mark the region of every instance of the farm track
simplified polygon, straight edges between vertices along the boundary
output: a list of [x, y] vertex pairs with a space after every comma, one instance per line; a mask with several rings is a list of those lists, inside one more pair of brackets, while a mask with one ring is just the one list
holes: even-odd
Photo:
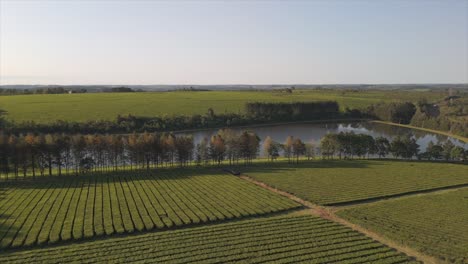
[[[267, 184], [252, 178], [245, 174], [241, 174], [240, 178], [273, 192], [279, 194], [303, 205], [308, 208], [302, 211], [300, 214], [310, 214], [316, 216], [341, 224], [361, 233], [387, 246], [397, 250], [424, 263], [433, 264], [438, 264], [442, 262], [435, 258], [421, 253], [413, 249], [403, 245], [401, 245], [378, 234], [360, 226], [350, 222], [336, 215], [335, 212], [339, 209], [346, 208], [343, 206], [334, 206], [336, 207], [321, 206], [302, 199], [290, 193], [272, 187]], [[440, 188], [407, 194], [395, 197], [389, 197], [378, 199], [366, 199], [368, 202], [361, 201], [359, 204], [370, 203], [387, 199], [396, 199], [404, 197], [437, 193], [461, 189], [468, 186], [465, 184], [461, 186], [456, 186], [453, 188]], [[357, 204], [348, 204], [346, 207], [356, 206]]]

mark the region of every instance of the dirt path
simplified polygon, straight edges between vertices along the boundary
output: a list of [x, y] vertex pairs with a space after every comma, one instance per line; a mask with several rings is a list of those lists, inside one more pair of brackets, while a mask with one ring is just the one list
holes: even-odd
[[442, 262], [433, 257], [425, 255], [413, 249], [399, 244], [385, 238], [380, 235], [353, 223], [339, 217], [335, 213], [337, 208], [330, 207], [326, 207], [317, 205], [310, 202], [302, 199], [292, 194], [279, 190], [268, 185], [262, 182], [256, 180], [248, 176], [243, 174], [240, 178], [250, 182], [268, 190], [276, 193], [286, 197], [303, 205], [309, 209], [302, 210], [302, 213], [306, 213], [336, 222], [346, 226], [367, 236], [381, 243], [397, 250], [404, 253], [409, 256], [414, 258], [419, 261], [430, 264], [438, 264]]

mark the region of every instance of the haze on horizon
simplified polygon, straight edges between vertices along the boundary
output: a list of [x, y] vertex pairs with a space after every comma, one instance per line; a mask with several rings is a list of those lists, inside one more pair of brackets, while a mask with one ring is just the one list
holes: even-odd
[[203, 1], [181, 2], [135, 1], [16, 1], [0, 0], [0, 85], [15, 84], [264, 84], [425, 83], [468, 83], [468, 0], [433, 1], [309, 1], [207, 2]]

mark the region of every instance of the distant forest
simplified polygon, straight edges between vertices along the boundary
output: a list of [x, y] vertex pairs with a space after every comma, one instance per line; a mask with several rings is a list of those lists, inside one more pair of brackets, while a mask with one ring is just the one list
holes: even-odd
[[113, 92], [145, 92], [168, 91], [191, 91], [240, 90], [261, 91], [305, 89], [311, 89], [358, 90], [446, 90], [450, 89], [459, 90], [468, 90], [468, 84], [332, 84], [324, 85], [302, 84], [287, 85], [283, 84], [273, 84], [269, 85], [0, 85], [0, 95], [42, 94], [80, 93]]

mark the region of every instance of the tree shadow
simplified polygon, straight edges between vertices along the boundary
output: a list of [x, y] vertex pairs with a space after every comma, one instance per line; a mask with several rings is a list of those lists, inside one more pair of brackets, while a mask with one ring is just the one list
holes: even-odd
[[242, 165], [231, 166], [232, 170], [241, 172], [250, 173], [280, 173], [293, 171], [297, 169], [324, 169], [331, 168], [329, 169], [344, 168], [358, 168], [362, 169], [369, 168], [371, 164], [372, 166], [385, 165], [385, 163], [381, 161], [359, 160], [316, 160], [312, 161], [299, 161], [299, 163], [294, 162], [290, 163], [282, 161], [275, 162], [271, 162], [267, 164], [251, 164], [246, 166]]
[[[17, 232], [18, 230], [18, 228], [13, 225], [14, 226], [8, 226], [4, 223], [12, 216], [2, 213], [4, 212], [0, 212], [0, 241], [8, 241], [12, 239]], [[0, 254], [4, 249], [5, 248], [0, 248]]]
[[[221, 166], [217, 167], [183, 167], [161, 168], [147, 170], [145, 169], [116, 171], [96, 172], [76, 175], [74, 174], [65, 174], [61, 176], [36, 176], [34, 179], [31, 177], [12, 179], [0, 183], [5, 192], [9, 188], [32, 189], [46, 189], [51, 187], [54, 188], [67, 188], [72, 182], [77, 182], [84, 187], [86, 187], [91, 184], [92, 186], [101, 184], [101, 180], [104, 184], [109, 180], [115, 179], [136, 181], [143, 180], [158, 180], [165, 181], [186, 179], [192, 177], [211, 175], [226, 175]], [[0, 198], [2, 192], [0, 188]]]
[[[254, 173], [258, 172], [269, 173], [278, 173], [291, 172], [297, 169], [335, 169], [339, 168], [360, 169], [365, 169], [371, 167], [386, 165], [388, 160], [338, 160], [316, 160], [306, 161], [302, 160], [297, 163], [293, 162], [289, 163], [285, 160], [270, 162], [255, 162], [250, 164], [246, 164], [242, 161], [231, 165], [225, 164], [209, 166], [171, 167], [131, 170], [96, 172], [76, 175], [74, 174], [65, 174], [61, 176], [38, 176], [34, 179], [29, 176], [25, 178], [13, 179], [4, 182], [0, 182], [2, 189], [0, 189], [0, 200], [2, 194], [9, 188], [35, 189], [48, 188], [52, 185], [55, 188], [67, 188], [72, 181], [77, 181], [84, 186], [88, 186], [90, 182], [93, 186], [116, 178], [120, 179], [136, 181], [143, 180], [159, 180], [163, 181], [178, 180], [194, 177], [210, 175], [217, 175], [222, 176], [230, 175], [229, 171], [244, 173]], [[405, 163], [409, 161], [393, 160], [391, 162], [400, 162]]]

